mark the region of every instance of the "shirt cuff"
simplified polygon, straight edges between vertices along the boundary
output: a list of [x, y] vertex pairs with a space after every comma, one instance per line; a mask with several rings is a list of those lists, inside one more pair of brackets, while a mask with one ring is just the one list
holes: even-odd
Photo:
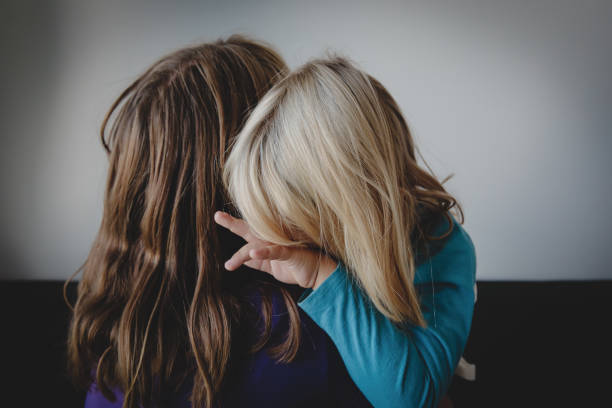
[[333, 301], [338, 295], [338, 291], [342, 290], [347, 284], [347, 273], [342, 263], [339, 261], [337, 266], [331, 274], [316, 290], [310, 289], [306, 289], [302, 294], [298, 300], [298, 305], [306, 312], [310, 315], [313, 312], [324, 310], [332, 305]]

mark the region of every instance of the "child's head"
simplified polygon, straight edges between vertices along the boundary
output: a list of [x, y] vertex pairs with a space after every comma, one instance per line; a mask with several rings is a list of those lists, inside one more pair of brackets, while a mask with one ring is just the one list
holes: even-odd
[[[232, 253], [222, 254], [215, 236], [210, 232], [218, 230], [213, 220], [213, 211], [221, 209], [228, 200], [220, 177], [228, 151], [248, 112], [287, 69], [281, 57], [268, 47], [238, 35], [225, 40], [181, 49], [160, 59], [130, 85], [113, 104], [102, 125], [101, 138], [109, 156], [109, 173], [102, 225], [107, 240], [117, 240], [116, 247], [121, 248], [140, 239], [152, 261], [157, 262], [163, 257], [169, 265], [175, 265], [178, 257], [190, 257], [200, 262], [220, 264]], [[218, 262], [210, 258], [211, 254], [219, 255]]]
[[109, 155], [109, 170], [100, 229], [85, 264], [69, 336], [69, 358], [76, 379], [88, 384], [92, 366], [97, 366], [98, 385], [106, 395], [111, 395], [110, 385], [119, 385], [126, 394], [127, 407], [154, 393], [153, 375], [179, 382], [195, 367], [194, 402], [210, 402], [222, 381], [228, 363], [236, 305], [230, 291], [222, 283], [224, 261], [233, 253], [230, 245], [220, 237], [212, 215], [228, 201], [221, 175], [228, 149], [249, 111], [288, 68], [280, 56], [265, 45], [235, 35], [229, 39], [182, 49], [160, 59], [130, 85], [113, 104], [104, 121], [101, 132], [102, 142]]
[[445, 213], [455, 203], [438, 181], [417, 164], [412, 138], [396, 102], [378, 81], [356, 68], [345, 59], [334, 58], [309, 63], [287, 76], [266, 94], [252, 113], [238, 137], [225, 168], [226, 181], [235, 204], [256, 234], [266, 240], [279, 244], [315, 246], [344, 261], [379, 310], [395, 321], [409, 320], [417, 324], [424, 324], [414, 288], [414, 252], [410, 237], [420, 235], [422, 208], [432, 215]]

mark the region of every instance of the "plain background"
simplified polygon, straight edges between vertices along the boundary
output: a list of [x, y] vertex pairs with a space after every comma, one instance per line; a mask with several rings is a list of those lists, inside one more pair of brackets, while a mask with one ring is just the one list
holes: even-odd
[[398, 100], [423, 155], [440, 179], [452, 173], [456, 174], [446, 186], [464, 205], [467, 229], [477, 248], [479, 280], [584, 280], [612, 278], [611, 219], [608, 210], [612, 197], [611, 173], [612, 133], [612, 1], [585, 0], [319, 1], [157, 1], [9, 0], [0, 5], [1, 70], [0, 75], [0, 185], [2, 197], [0, 204], [0, 279], [65, 279], [84, 262], [100, 222], [107, 163], [97, 132], [105, 113], [117, 94], [159, 57], [180, 47], [241, 33], [271, 43], [293, 67], [332, 50], [349, 57], [380, 80]]

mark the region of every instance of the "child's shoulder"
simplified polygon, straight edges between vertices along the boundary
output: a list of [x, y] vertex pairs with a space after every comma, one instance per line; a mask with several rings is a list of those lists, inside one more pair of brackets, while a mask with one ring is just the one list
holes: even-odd
[[[446, 238], [442, 249], [446, 248], [451, 249], [454, 251], [458, 251], [475, 254], [475, 248], [472, 239], [465, 229], [463, 225], [459, 223], [453, 215], [449, 213], [449, 216], [452, 222], [452, 230], [447, 238]], [[436, 233], [444, 234], [449, 228], [449, 220], [444, 216], [442, 221], [436, 230]]]
[[[425, 251], [426, 255], [420, 258], [417, 264], [417, 276], [415, 276], [415, 282], [422, 280], [427, 281], [431, 281], [431, 276], [425, 276], [427, 271], [431, 268], [437, 273], [433, 280], [455, 280], [462, 277], [471, 281], [475, 279], [476, 263], [476, 251], [472, 240], [470, 236], [463, 226], [449, 213], [449, 217], [444, 216], [440, 219], [430, 235], [435, 238], [433, 239], [428, 241]], [[452, 222], [452, 230], [448, 233], [450, 227], [450, 222]], [[436, 238], [444, 236], [443, 238], [435, 239]]]

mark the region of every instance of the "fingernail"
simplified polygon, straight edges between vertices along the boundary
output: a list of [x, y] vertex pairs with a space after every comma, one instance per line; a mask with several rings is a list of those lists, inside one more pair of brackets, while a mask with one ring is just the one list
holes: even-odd
[[226, 269], [230, 270], [232, 265], [230, 261], [227, 261], [224, 265]]

